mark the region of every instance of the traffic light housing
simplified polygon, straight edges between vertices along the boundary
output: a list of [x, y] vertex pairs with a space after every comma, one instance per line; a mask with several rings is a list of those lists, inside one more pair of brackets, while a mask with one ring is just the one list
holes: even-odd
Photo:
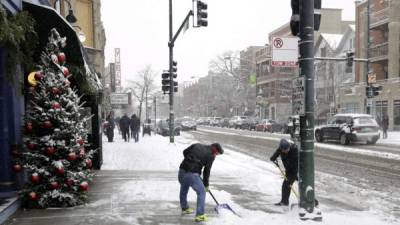
[[347, 67], [351, 67], [353, 66], [354, 56], [354, 52], [347, 52], [346, 55], [346, 61], [347, 61], [346, 63]]
[[207, 9], [208, 8], [207, 4], [203, 2], [198, 0], [197, 3], [197, 27], [201, 27], [202, 26], [206, 27], [208, 26], [208, 22], [207, 20], [208, 16]]
[[382, 90], [383, 87], [381, 86], [376, 86], [368, 85], [370, 86], [366, 86], [366, 97], [368, 98], [372, 98], [379, 95]]
[[[300, 24], [300, 1], [298, 0], [291, 0], [292, 15], [291, 17], [290, 24], [291, 32], [293, 36], [297, 36], [299, 34]], [[321, 19], [321, 12], [322, 0], [314, 0], [314, 31], [318, 31], [320, 27]]]
[[174, 92], [178, 92], [178, 82], [177, 81], [173, 81], [173, 86]]
[[162, 90], [164, 94], [170, 91], [170, 75], [169, 71], [163, 71], [162, 76]]

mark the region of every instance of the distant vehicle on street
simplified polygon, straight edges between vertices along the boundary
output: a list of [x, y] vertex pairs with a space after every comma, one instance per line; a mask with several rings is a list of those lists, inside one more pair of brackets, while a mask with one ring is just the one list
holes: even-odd
[[228, 127], [229, 129], [229, 122], [230, 118], [222, 118], [220, 121], [220, 127], [225, 128], [223, 127]]
[[[169, 122], [166, 120], [159, 120], [157, 124], [157, 130], [158, 134], [162, 135], [163, 136], [168, 136], [170, 135]], [[181, 127], [180, 125], [176, 124], [174, 124], [174, 136], [178, 136], [180, 135]]]
[[277, 132], [281, 132], [283, 127], [282, 125], [273, 120], [267, 119], [262, 119], [256, 126], [256, 131], [268, 132], [272, 133]]
[[195, 120], [191, 118], [182, 118], [181, 121], [181, 125], [180, 123], [182, 130], [182, 131], [189, 130], [196, 130], [197, 128], [197, 124]]
[[244, 126], [246, 126], [246, 124], [248, 121], [248, 117], [246, 116], [236, 116], [232, 117], [232, 118], [229, 123], [230, 123], [230, 127], [232, 127], [236, 129], [243, 129]]
[[283, 125], [283, 129], [285, 134], [290, 134], [291, 138], [294, 138], [296, 134], [299, 135], [300, 123], [299, 115], [291, 115], [293, 116], [289, 116], [288, 121], [287, 123]]
[[222, 118], [220, 117], [211, 117], [209, 125], [212, 126], [219, 126], [220, 124], [220, 122]]
[[328, 124], [315, 128], [315, 138], [317, 142], [322, 142], [331, 140], [338, 141], [343, 145], [347, 145], [353, 142], [360, 141], [364, 141], [368, 144], [375, 144], [380, 137], [379, 130], [379, 126], [375, 118], [370, 115], [366, 114], [338, 114], [329, 119]]

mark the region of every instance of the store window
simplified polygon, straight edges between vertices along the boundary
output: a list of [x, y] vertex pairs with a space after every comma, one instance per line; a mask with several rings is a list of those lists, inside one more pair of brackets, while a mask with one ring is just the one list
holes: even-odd
[[393, 115], [393, 120], [394, 126], [396, 126], [398, 131], [400, 128], [400, 100], [394, 100]]

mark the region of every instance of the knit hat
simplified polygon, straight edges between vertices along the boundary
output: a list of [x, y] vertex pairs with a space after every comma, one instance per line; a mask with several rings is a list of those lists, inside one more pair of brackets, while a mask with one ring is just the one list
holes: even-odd
[[279, 148], [284, 150], [289, 149], [290, 145], [289, 142], [285, 139], [281, 139], [280, 141]]
[[211, 144], [211, 146], [216, 148], [219, 153], [219, 154], [223, 154], [224, 152], [224, 151], [219, 143], [215, 143]]

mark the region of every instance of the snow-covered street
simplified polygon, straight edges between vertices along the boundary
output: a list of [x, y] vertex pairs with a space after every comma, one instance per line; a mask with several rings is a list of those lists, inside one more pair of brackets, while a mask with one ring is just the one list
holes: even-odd
[[[229, 204], [241, 217], [237, 217], [230, 213], [224, 213], [220, 215], [213, 215], [208, 224], [265, 224], [267, 220], [269, 224], [305, 224], [314, 222], [308, 222], [300, 221], [296, 210], [290, 211], [272, 205], [280, 200], [281, 178], [279, 172], [274, 165], [231, 150], [225, 146], [225, 154], [216, 158], [213, 166], [210, 179], [210, 187], [219, 202]], [[319, 173], [317, 175], [319, 181], [316, 185], [317, 195], [320, 200], [323, 214], [323, 224], [398, 224], [399, 218], [395, 217], [396, 206], [380, 201], [381, 199], [389, 196], [376, 190], [374, 191], [350, 185], [345, 178]], [[177, 174], [180, 162], [183, 158], [182, 153], [185, 147], [197, 141], [189, 134], [183, 132], [183, 136], [176, 137], [176, 144], [169, 144], [168, 137], [154, 136], [146, 136], [137, 143], [126, 143], [119, 139], [112, 143], [104, 142], [104, 161], [103, 170], [123, 170], [151, 172], [168, 172]], [[175, 180], [160, 179], [151, 181], [144, 180], [128, 182], [121, 186], [116, 195], [124, 196], [127, 201], [141, 200], [163, 202], [171, 208], [171, 214], [179, 214], [179, 204], [177, 204], [179, 189], [179, 183]], [[189, 195], [190, 201], [194, 207], [196, 195], [192, 190]], [[215, 205], [211, 197], [207, 197], [207, 207]], [[297, 201], [292, 194], [291, 202]]]

